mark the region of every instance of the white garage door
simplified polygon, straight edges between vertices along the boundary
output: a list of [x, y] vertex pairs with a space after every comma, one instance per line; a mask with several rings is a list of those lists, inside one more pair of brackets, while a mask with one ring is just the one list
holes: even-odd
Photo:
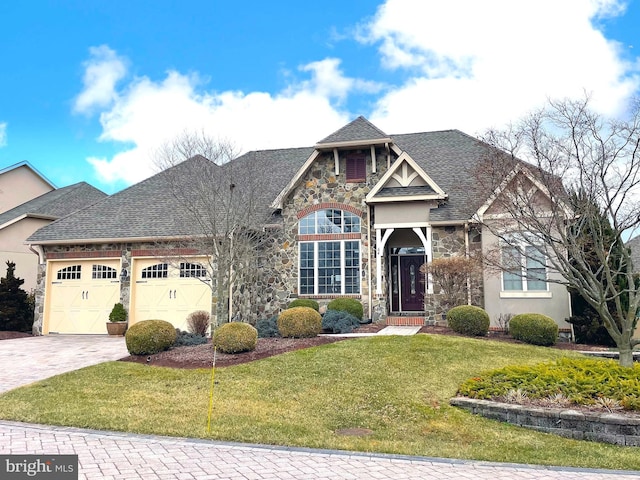
[[132, 313], [129, 324], [148, 319], [157, 319], [169, 321], [176, 327], [186, 331], [187, 327], [186, 319], [189, 313], [198, 310], [210, 311], [212, 298], [210, 283], [206, 278], [206, 258], [198, 258], [185, 261], [166, 262], [155, 259], [134, 259], [133, 264], [132, 289]]
[[106, 334], [106, 323], [114, 304], [119, 302], [120, 292], [120, 283], [118, 277], [119, 259], [92, 260], [84, 260], [57, 262], [53, 261], [49, 262], [47, 293], [47, 313], [45, 317], [45, 333], [90, 334]]

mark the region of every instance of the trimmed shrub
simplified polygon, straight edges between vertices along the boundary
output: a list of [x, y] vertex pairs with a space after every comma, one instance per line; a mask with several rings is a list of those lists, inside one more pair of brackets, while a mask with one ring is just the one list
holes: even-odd
[[294, 299], [294, 300], [290, 302], [287, 308], [302, 307], [307, 307], [312, 308], [316, 311], [319, 311], [319, 304], [317, 301], [310, 299]]
[[127, 313], [122, 303], [115, 303], [109, 315], [109, 321], [114, 322], [123, 322], [127, 320]]
[[199, 334], [182, 331], [176, 328], [176, 340], [173, 346], [194, 346], [203, 344], [207, 343], [207, 338], [204, 336]]
[[345, 311], [357, 318], [358, 320], [362, 320], [363, 316], [363, 307], [360, 301], [350, 298], [338, 298], [331, 301], [327, 306], [327, 311], [330, 310]]
[[322, 326], [322, 318], [320, 314], [312, 308], [306, 307], [295, 307], [282, 311], [278, 317], [277, 324], [281, 337], [301, 338], [310, 337], [314, 337], [321, 332]]
[[322, 330], [332, 333], [350, 333], [359, 326], [359, 320], [348, 312], [336, 310], [329, 310], [322, 316]]
[[208, 311], [198, 310], [190, 313], [187, 317], [187, 326], [190, 333], [206, 337], [207, 333], [210, 323], [210, 315]]
[[489, 316], [484, 309], [476, 306], [466, 305], [462, 305], [453, 308], [448, 311], [446, 316], [449, 327], [454, 331], [463, 335], [480, 336], [486, 336], [489, 330], [490, 320]]
[[556, 343], [558, 336], [558, 326], [552, 318], [541, 314], [529, 313], [514, 315], [509, 324], [509, 333], [514, 338], [534, 345], [549, 346]]
[[254, 350], [256, 346], [258, 335], [257, 331], [254, 327], [247, 323], [241, 322], [229, 322], [217, 328], [214, 333], [213, 338], [213, 345], [219, 349], [222, 353], [239, 353]]
[[133, 324], [126, 332], [125, 337], [126, 347], [131, 355], [151, 355], [166, 350], [175, 343], [176, 337], [176, 330], [172, 324], [163, 320], [146, 320]]
[[278, 328], [277, 321], [278, 317], [276, 316], [267, 319], [262, 319], [256, 322], [256, 327], [258, 334], [258, 338], [262, 338], [281, 337]]

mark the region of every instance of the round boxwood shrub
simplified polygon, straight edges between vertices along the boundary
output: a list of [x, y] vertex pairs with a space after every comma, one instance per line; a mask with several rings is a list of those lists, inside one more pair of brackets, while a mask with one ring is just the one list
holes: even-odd
[[302, 307], [308, 307], [314, 309], [315, 311], [319, 311], [319, 304], [317, 301], [310, 299], [294, 299], [294, 300], [290, 302], [287, 308]]
[[257, 330], [250, 324], [242, 322], [231, 322], [222, 325], [215, 330], [213, 338], [213, 345], [219, 349], [222, 353], [240, 353], [254, 350], [256, 346], [258, 335]]
[[320, 314], [312, 308], [306, 307], [295, 307], [282, 311], [278, 317], [277, 323], [279, 332], [282, 337], [299, 338], [314, 337], [321, 332], [322, 326], [322, 318]]
[[347, 312], [355, 317], [359, 320], [362, 320], [363, 316], [363, 307], [360, 301], [350, 298], [338, 298], [331, 301], [327, 306], [327, 311], [332, 310], [343, 311]]
[[145, 320], [136, 323], [127, 330], [125, 337], [126, 347], [131, 355], [151, 355], [166, 350], [176, 342], [176, 331], [174, 326], [169, 322], [162, 320]]
[[532, 313], [517, 314], [512, 318], [509, 324], [509, 332], [512, 337], [530, 344], [536, 345], [549, 346], [556, 343], [558, 336], [558, 326], [553, 319], [545, 315]]
[[350, 333], [359, 326], [359, 320], [348, 312], [336, 310], [327, 310], [322, 317], [322, 329], [327, 332], [334, 333]]
[[486, 336], [489, 330], [490, 320], [489, 316], [484, 309], [476, 306], [466, 305], [462, 305], [453, 308], [448, 311], [446, 316], [449, 327], [454, 331], [463, 335], [480, 336]]

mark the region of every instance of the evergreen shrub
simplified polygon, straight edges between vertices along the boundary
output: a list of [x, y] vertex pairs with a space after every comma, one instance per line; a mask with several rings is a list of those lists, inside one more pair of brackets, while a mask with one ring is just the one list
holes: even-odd
[[361, 302], [355, 299], [351, 298], [338, 298], [331, 301], [327, 306], [327, 311], [332, 310], [343, 311], [347, 312], [355, 317], [360, 321], [363, 317], [363, 306]]
[[453, 308], [448, 311], [446, 316], [449, 327], [454, 331], [463, 335], [480, 336], [486, 336], [489, 330], [490, 322], [489, 316], [484, 309], [476, 306], [466, 305], [462, 305]]
[[545, 315], [532, 313], [516, 314], [511, 320], [509, 326], [509, 334], [514, 338], [534, 345], [549, 346], [556, 343], [558, 336], [558, 326], [553, 319]]
[[322, 318], [320, 314], [312, 308], [306, 307], [295, 307], [282, 311], [278, 317], [277, 323], [279, 332], [282, 337], [291, 338], [298, 338], [315, 337], [322, 329]]
[[125, 335], [126, 347], [131, 355], [151, 355], [166, 350], [174, 344], [176, 340], [176, 330], [172, 324], [163, 320], [144, 320], [129, 327]]
[[278, 316], [275, 316], [268, 319], [262, 319], [257, 321], [255, 327], [258, 332], [258, 338], [265, 338], [280, 337], [280, 332], [279, 334], [277, 322]]
[[222, 353], [240, 353], [254, 350], [257, 343], [258, 334], [256, 329], [250, 324], [242, 322], [229, 322], [217, 328], [214, 333], [213, 338], [213, 345], [219, 349]]
[[359, 326], [359, 320], [348, 312], [336, 310], [327, 310], [322, 317], [322, 330], [331, 333], [350, 333]]
[[302, 307], [307, 307], [312, 308], [316, 311], [319, 311], [319, 304], [317, 301], [310, 299], [293, 299], [289, 304], [287, 308]]

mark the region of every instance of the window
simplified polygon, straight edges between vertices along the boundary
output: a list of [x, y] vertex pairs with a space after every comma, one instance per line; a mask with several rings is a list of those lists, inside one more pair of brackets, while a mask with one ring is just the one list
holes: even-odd
[[360, 294], [360, 241], [318, 241], [316, 242], [300, 242], [300, 287], [299, 292], [303, 295], [344, 294]]
[[351, 154], [346, 157], [346, 178], [347, 182], [351, 182], [366, 181], [366, 158], [364, 154]]
[[180, 265], [180, 278], [192, 277], [201, 278], [206, 277], [206, 271], [203, 265], [197, 263], [193, 263], [181, 262]]
[[298, 231], [299, 234], [305, 234], [360, 233], [360, 217], [352, 213], [338, 209], [327, 209], [314, 212], [306, 216], [300, 220]]
[[152, 265], [143, 269], [142, 268], [141, 277], [142, 279], [163, 278], [167, 278], [168, 274], [168, 266], [167, 262], [162, 264], [158, 264]]
[[503, 271], [503, 291], [547, 291], [546, 272], [546, 263], [544, 255], [536, 245], [511, 245], [502, 247]]
[[117, 279], [117, 269], [104, 265], [98, 265], [94, 264], [92, 267], [92, 279]]
[[57, 280], [72, 280], [81, 279], [81, 265], [73, 265], [61, 269], [57, 271]]
[[335, 236], [326, 241], [316, 240], [307, 238], [299, 243], [299, 294], [306, 295], [360, 294], [360, 241], [349, 238], [342, 234], [360, 233], [361, 220], [358, 215], [339, 209], [326, 209], [311, 213], [300, 220], [298, 231], [300, 235], [311, 235], [334, 234]]

